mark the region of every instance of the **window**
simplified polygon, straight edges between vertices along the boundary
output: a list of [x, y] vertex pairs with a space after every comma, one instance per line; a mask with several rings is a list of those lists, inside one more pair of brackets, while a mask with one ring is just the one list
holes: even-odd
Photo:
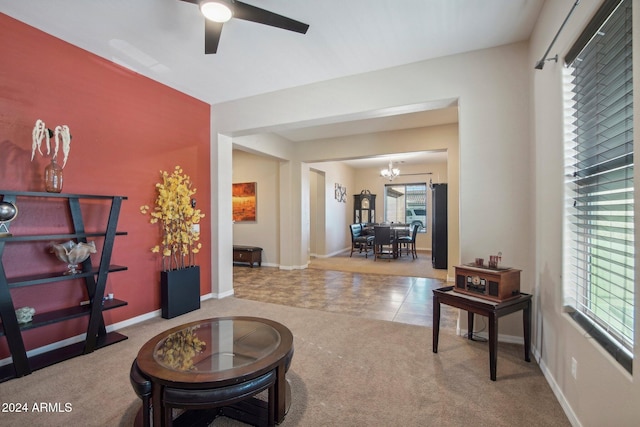
[[634, 223], [633, 148], [632, 17], [630, 0], [606, 0], [602, 7], [568, 54], [565, 84], [567, 104], [565, 174], [565, 233], [563, 286], [565, 301], [574, 319], [617, 360], [631, 373], [634, 339]]
[[426, 183], [419, 183], [415, 184], [385, 184], [384, 222], [416, 224], [420, 225], [419, 232], [425, 232], [427, 223], [426, 206], [426, 200], [427, 188]]

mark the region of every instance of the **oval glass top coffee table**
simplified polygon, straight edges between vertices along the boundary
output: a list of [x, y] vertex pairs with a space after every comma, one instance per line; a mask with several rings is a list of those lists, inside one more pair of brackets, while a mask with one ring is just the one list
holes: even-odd
[[[293, 355], [293, 337], [289, 329], [277, 322], [264, 318], [234, 316], [200, 320], [175, 327], [155, 336], [142, 347], [137, 356], [136, 360], [140, 373], [151, 381], [151, 396], [154, 426], [172, 425], [171, 408], [187, 409], [212, 409], [207, 416], [214, 418], [219, 415], [229, 416], [254, 424], [262, 424], [255, 421], [267, 414], [266, 425], [283, 422], [287, 407], [287, 385], [285, 375]], [[263, 401], [261, 406], [248, 401], [256, 394], [264, 390], [270, 390], [266, 413]]]

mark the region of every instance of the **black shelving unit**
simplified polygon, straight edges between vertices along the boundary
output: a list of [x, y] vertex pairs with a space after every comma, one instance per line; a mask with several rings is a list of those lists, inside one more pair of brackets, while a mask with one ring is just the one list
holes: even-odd
[[448, 238], [447, 188], [447, 184], [432, 184], [432, 266], [436, 269], [448, 269]]
[[[0, 237], [0, 335], [5, 337], [12, 356], [12, 363], [0, 367], [0, 382], [29, 374], [33, 371], [80, 355], [90, 353], [99, 348], [127, 339], [127, 337], [117, 332], [106, 332], [103, 311], [125, 306], [127, 302], [117, 299], [103, 300], [108, 273], [128, 270], [127, 267], [110, 264], [115, 237], [128, 234], [116, 229], [122, 201], [128, 199], [123, 196], [91, 195], [33, 192], [9, 191], [0, 190], [0, 200], [11, 202], [19, 206], [22, 198], [55, 199], [66, 199], [74, 233], [21, 235]], [[104, 238], [99, 265], [93, 267], [91, 257], [82, 263], [82, 272], [71, 276], [60, 273], [49, 273], [11, 277], [7, 277], [2, 260], [6, 245], [16, 242], [30, 242], [64, 240], [74, 240], [87, 243], [87, 238]], [[89, 304], [82, 306], [75, 306], [36, 314], [28, 324], [18, 324], [11, 289], [21, 287], [64, 281], [75, 282], [82, 278], [89, 297]], [[59, 348], [31, 357], [27, 356], [22, 336], [23, 331], [57, 323], [88, 315], [87, 335], [84, 341]], [[105, 230], [100, 232], [86, 232], [82, 212], [80, 200], [103, 200], [111, 206]]]

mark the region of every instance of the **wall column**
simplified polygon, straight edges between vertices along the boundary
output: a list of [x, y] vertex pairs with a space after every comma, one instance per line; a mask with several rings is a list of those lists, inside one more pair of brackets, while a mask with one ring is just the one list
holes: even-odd
[[289, 270], [306, 268], [309, 257], [309, 238], [310, 228], [309, 197], [310, 192], [309, 185], [309, 167], [298, 160], [280, 162], [280, 268]]
[[233, 255], [232, 251], [233, 243], [232, 210], [232, 164], [232, 138], [212, 131], [213, 138], [217, 138], [217, 145], [211, 148], [211, 186], [212, 192], [211, 203], [212, 245], [211, 258], [212, 278], [211, 291], [215, 299], [233, 295]]

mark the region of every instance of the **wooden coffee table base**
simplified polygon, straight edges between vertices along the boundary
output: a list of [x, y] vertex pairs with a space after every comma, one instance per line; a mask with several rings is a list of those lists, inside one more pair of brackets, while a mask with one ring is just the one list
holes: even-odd
[[183, 426], [206, 425], [210, 425], [217, 417], [227, 417], [254, 426], [271, 426], [275, 424], [269, 422], [268, 417], [269, 412], [267, 402], [256, 398], [250, 398], [232, 405], [219, 408], [212, 409], [192, 410], [186, 411], [173, 420], [173, 426], [179, 427]]
[[[268, 426], [269, 422], [268, 418], [269, 414], [267, 401], [253, 397], [232, 405], [218, 408], [185, 411], [173, 420], [173, 426], [179, 427], [183, 426], [206, 425], [210, 425], [217, 417], [227, 417], [250, 425], [259, 426]], [[139, 427], [144, 427], [143, 418], [143, 407], [138, 412], [134, 422], [134, 426]]]

